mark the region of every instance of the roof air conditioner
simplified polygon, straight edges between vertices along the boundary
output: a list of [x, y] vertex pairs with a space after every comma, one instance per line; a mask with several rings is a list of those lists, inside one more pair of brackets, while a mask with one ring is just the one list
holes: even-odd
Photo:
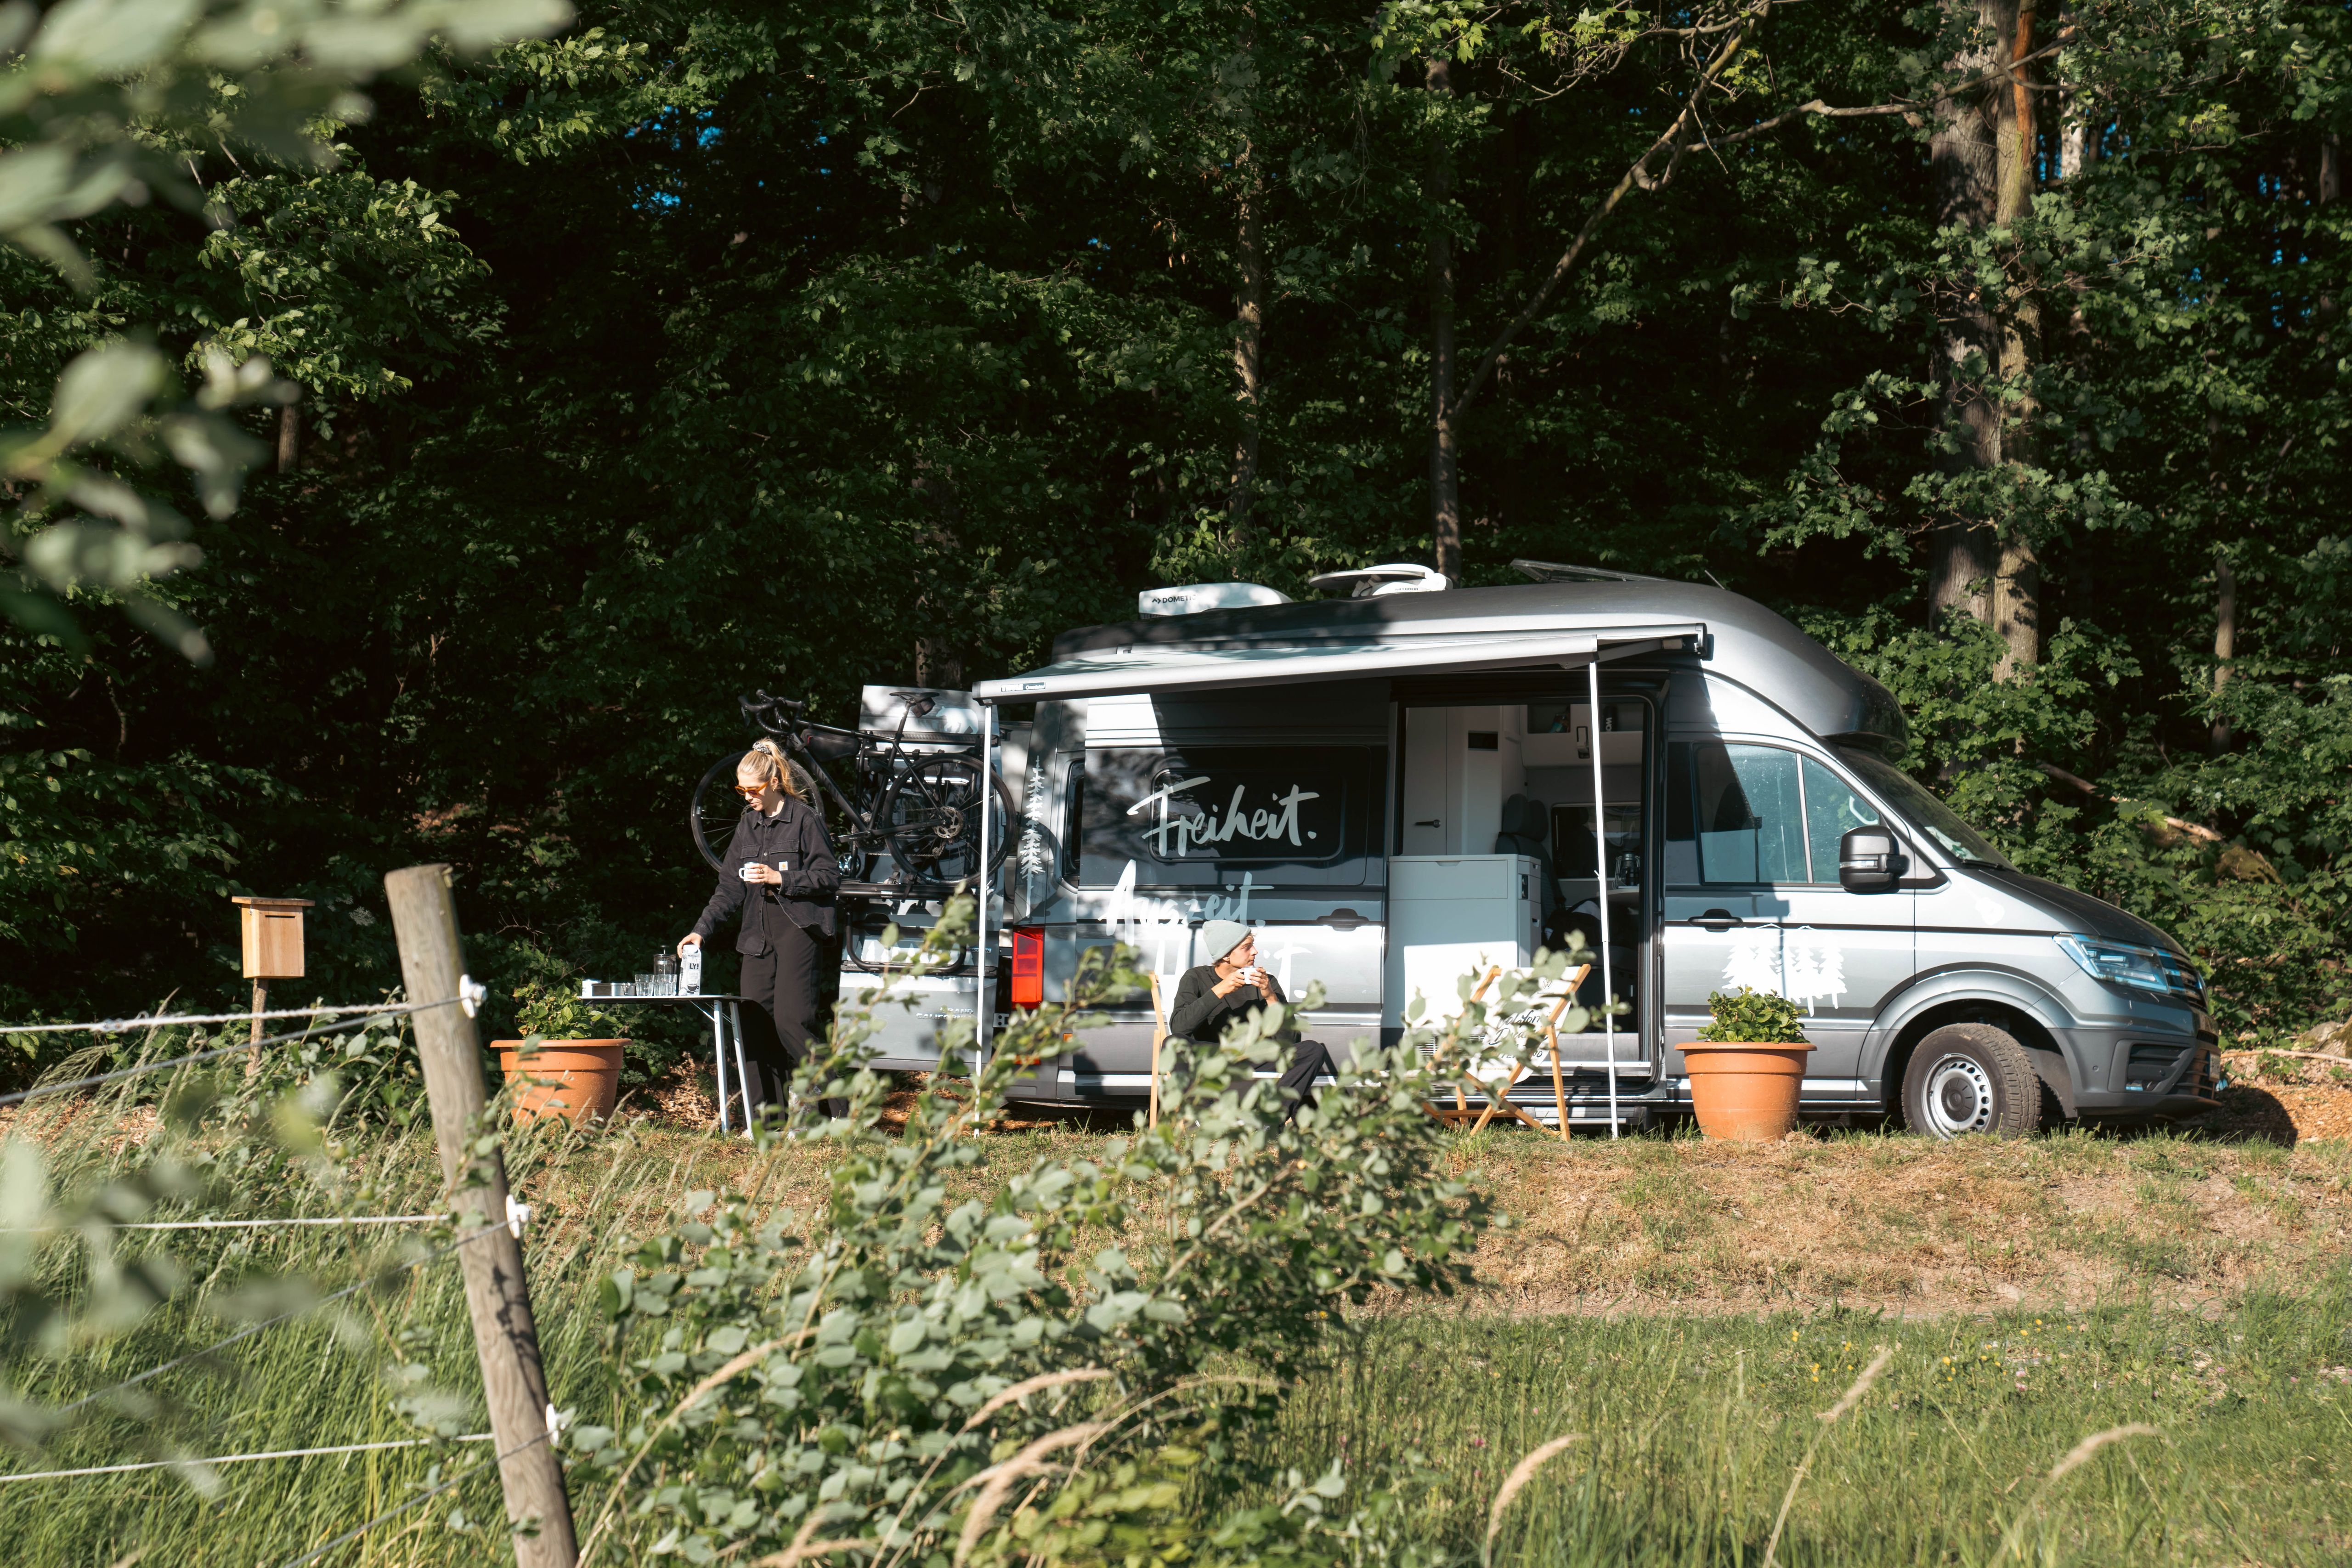
[[1236, 582], [1190, 584], [1146, 590], [1139, 594], [1139, 613], [1147, 617], [1185, 616], [1213, 610], [1274, 605], [1291, 603], [1289, 596], [1265, 585]]

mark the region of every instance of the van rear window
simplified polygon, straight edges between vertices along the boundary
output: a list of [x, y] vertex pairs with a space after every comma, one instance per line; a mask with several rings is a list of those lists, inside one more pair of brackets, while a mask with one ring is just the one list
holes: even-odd
[[1179, 750], [1088, 750], [1079, 803], [1081, 886], [1115, 887], [1133, 870], [1134, 885], [1221, 885], [1249, 870], [1257, 884], [1359, 885], [1366, 879], [1368, 849], [1379, 818], [1380, 752], [1373, 747], [1202, 747]]

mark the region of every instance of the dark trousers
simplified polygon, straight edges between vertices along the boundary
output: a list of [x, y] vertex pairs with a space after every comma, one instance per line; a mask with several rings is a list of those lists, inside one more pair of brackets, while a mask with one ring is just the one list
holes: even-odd
[[[742, 957], [740, 993], [755, 1005], [743, 1015], [743, 1048], [749, 1082], [742, 1087], [747, 1111], [772, 1106], [780, 1115], [788, 1104], [787, 1090], [793, 1069], [810, 1056], [810, 1040], [816, 1028], [818, 965], [827, 948], [818, 934], [784, 920], [776, 922], [782, 931], [765, 953]], [[846, 1101], [832, 1098], [822, 1102], [821, 1110], [827, 1118], [846, 1114]]]
[[1313, 1105], [1317, 1098], [1313, 1089], [1314, 1079], [1322, 1073], [1334, 1070], [1328, 1048], [1317, 1041], [1302, 1039], [1293, 1043], [1290, 1061], [1277, 1081], [1278, 1092], [1285, 1104], [1285, 1121], [1294, 1120], [1301, 1105]]
[[[1337, 1073], [1327, 1047], [1318, 1041], [1302, 1039], [1288, 1042], [1289, 1060], [1276, 1081], [1277, 1097], [1284, 1106], [1284, 1121], [1293, 1121], [1301, 1106], [1315, 1104], [1314, 1079], [1328, 1071]], [[1191, 1051], [1215, 1049], [1213, 1044], [1172, 1038], [1167, 1044], [1178, 1047], [1179, 1054], [1170, 1068], [1189, 1082], [1192, 1073]]]

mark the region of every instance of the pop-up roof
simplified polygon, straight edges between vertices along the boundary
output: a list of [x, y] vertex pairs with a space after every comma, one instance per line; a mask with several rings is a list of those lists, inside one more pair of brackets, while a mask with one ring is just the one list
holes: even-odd
[[1271, 685], [1381, 675], [1580, 668], [1591, 661], [1640, 653], [1688, 650], [1704, 645], [1707, 629], [1704, 622], [1672, 622], [1585, 630], [1538, 630], [1417, 635], [1394, 627], [1396, 635], [1371, 639], [1265, 640], [1236, 646], [1123, 646], [1063, 659], [1026, 675], [980, 683], [974, 692], [983, 701], [1054, 700], [1113, 694]]

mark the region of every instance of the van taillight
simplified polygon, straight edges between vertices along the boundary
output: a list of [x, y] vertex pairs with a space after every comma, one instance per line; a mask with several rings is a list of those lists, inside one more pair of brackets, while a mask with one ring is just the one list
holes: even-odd
[[1012, 930], [1012, 949], [1010, 971], [1010, 1003], [1016, 1007], [1037, 1007], [1044, 1002], [1044, 931], [1042, 927], [1016, 927]]

